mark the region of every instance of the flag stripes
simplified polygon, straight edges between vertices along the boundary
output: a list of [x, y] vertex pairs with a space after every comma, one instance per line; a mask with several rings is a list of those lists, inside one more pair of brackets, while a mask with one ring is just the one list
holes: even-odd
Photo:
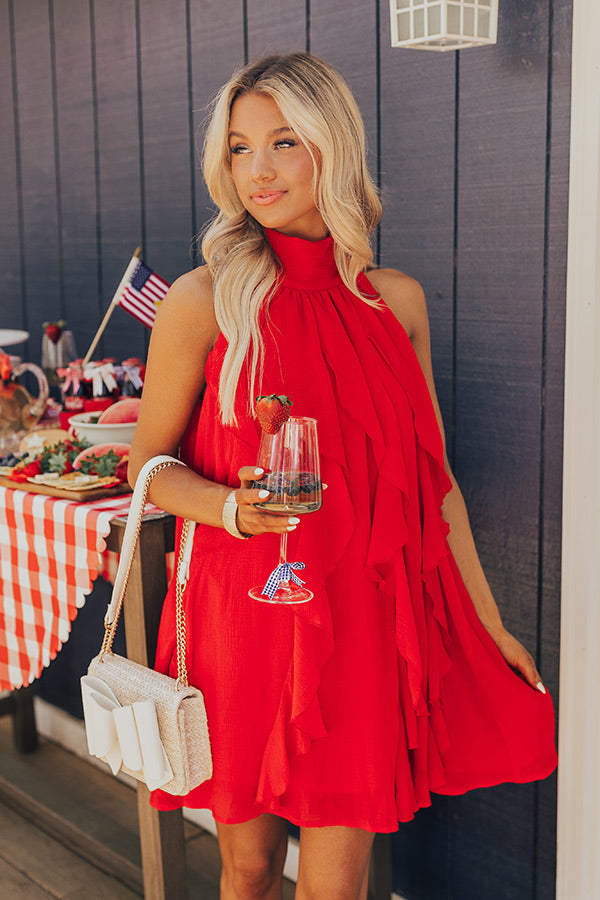
[[157, 309], [169, 289], [170, 284], [154, 272], [140, 260], [128, 284], [126, 284], [118, 301], [119, 305], [149, 328], [153, 327]]

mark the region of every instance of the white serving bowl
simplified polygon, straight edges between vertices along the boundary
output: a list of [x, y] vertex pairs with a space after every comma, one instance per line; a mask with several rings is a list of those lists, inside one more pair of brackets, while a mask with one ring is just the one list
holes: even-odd
[[81, 440], [86, 440], [93, 445], [107, 443], [131, 443], [137, 423], [101, 423], [89, 421], [98, 417], [98, 412], [87, 412], [71, 416], [68, 421], [75, 436]]

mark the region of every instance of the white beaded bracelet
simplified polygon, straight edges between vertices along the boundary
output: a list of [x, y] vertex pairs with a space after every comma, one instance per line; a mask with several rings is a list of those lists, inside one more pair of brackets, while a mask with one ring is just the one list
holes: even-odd
[[230, 535], [239, 539], [248, 539], [253, 535], [242, 533], [238, 528], [236, 519], [237, 513], [237, 507], [236, 492], [232, 490], [225, 501], [222, 512], [222, 521], [224, 527]]

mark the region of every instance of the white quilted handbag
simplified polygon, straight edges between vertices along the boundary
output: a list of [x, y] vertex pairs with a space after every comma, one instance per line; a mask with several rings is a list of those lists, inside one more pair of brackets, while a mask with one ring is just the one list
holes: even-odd
[[158, 788], [175, 795], [183, 795], [212, 777], [212, 762], [206, 712], [202, 692], [188, 685], [185, 654], [185, 619], [183, 607], [183, 593], [188, 573], [195, 524], [185, 519], [182, 530], [176, 576], [177, 679], [170, 677], [112, 652], [112, 646], [141, 525], [148, 490], [153, 476], [166, 467], [183, 463], [171, 456], [157, 456], [147, 462], [140, 472], [134, 490], [111, 600], [105, 618], [105, 634], [99, 654], [90, 662], [87, 675], [81, 678], [82, 697], [89, 753], [105, 760], [116, 775], [121, 769], [142, 781], [152, 790]]

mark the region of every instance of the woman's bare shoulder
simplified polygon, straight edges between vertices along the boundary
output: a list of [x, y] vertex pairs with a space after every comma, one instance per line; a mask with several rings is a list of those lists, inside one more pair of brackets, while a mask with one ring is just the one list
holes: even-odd
[[193, 327], [195, 332], [199, 327], [202, 331], [210, 330], [218, 332], [214, 309], [212, 279], [207, 266], [201, 266], [183, 274], [174, 281], [159, 308], [157, 315], [157, 326], [162, 327], [168, 327], [173, 325]]
[[402, 325], [412, 340], [419, 331], [428, 328], [427, 310], [424, 291], [418, 281], [401, 271], [389, 268], [380, 269], [376, 268], [367, 272], [367, 277], [379, 295], [391, 310]]

